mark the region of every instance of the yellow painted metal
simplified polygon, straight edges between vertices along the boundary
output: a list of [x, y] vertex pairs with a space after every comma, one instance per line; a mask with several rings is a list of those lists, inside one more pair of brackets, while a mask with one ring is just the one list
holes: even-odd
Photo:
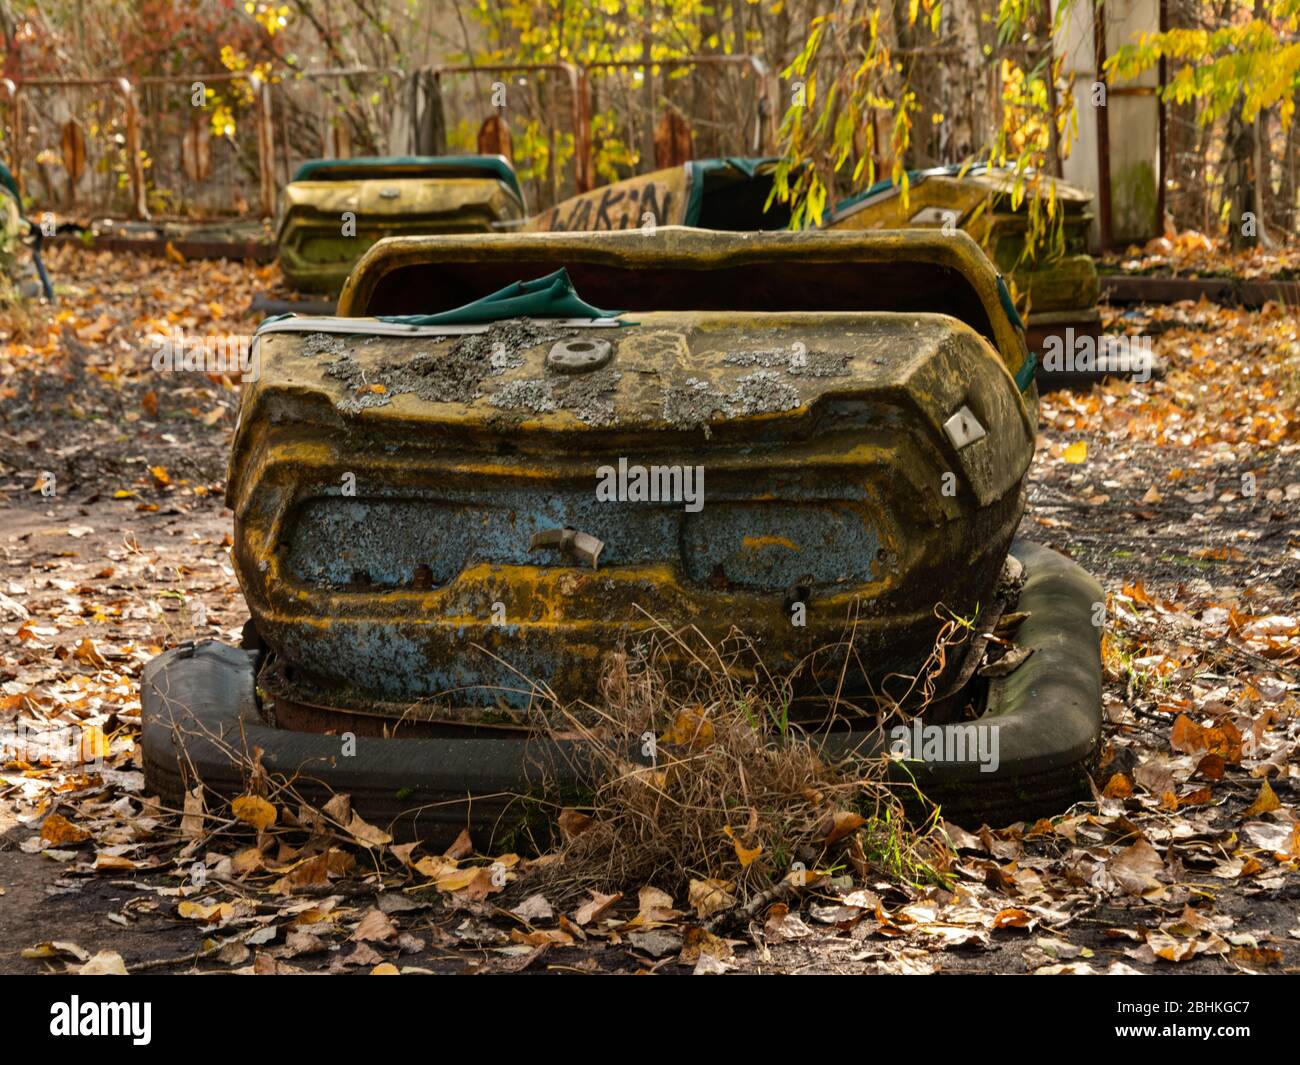
[[[575, 332], [614, 345], [610, 365], [589, 375], [555, 375], [545, 365], [554, 336], [575, 333], [539, 322], [520, 334], [513, 323], [483, 338], [263, 335], [259, 378], [244, 389], [228, 484], [237, 573], [258, 630], [309, 695], [361, 713], [430, 699], [438, 719], [480, 722], [523, 712], [541, 683], [563, 700], [592, 698], [604, 658], [661, 622], [723, 642], [739, 623], [773, 670], [808, 662], [802, 680], [815, 687], [840, 668], [814, 654], [848, 632], [869, 680], [920, 664], [933, 643], [937, 604], [968, 616], [987, 599], [1018, 523], [1035, 436], [1033, 406], [1011, 377], [1025, 357], [1024, 342], [1001, 308], [994, 271], [971, 239], [923, 232], [732, 234], [671, 227], [648, 233], [559, 233], [393, 238], [370, 248], [342, 293], [340, 314], [416, 313], [492, 292], [505, 275], [524, 280], [564, 266], [584, 299], [629, 309], [620, 327]], [[598, 470], [621, 461], [704, 469], [703, 506], [597, 501]], [[566, 524], [605, 540], [600, 566], [527, 550], [534, 532]], [[986, 434], [959, 448], [943, 424], [965, 406]], [[803, 624], [792, 624], [792, 600], [807, 609]]]
[[1076, 310], [1085, 314], [1095, 307], [1099, 292], [1096, 266], [1086, 252], [1087, 229], [1091, 221], [1091, 193], [1061, 180], [1044, 178], [1043, 183], [1051, 189], [1065, 217], [1065, 246], [1061, 254], [1037, 264], [1020, 260], [1028, 221], [1024, 207], [1011, 209], [1014, 180], [1010, 173], [1000, 169], [973, 170], [965, 175], [931, 174], [910, 187], [906, 208], [896, 188], [833, 215], [827, 223], [828, 229], [869, 231], [913, 227], [941, 230], [957, 228], [969, 233], [986, 251], [995, 264], [1014, 282], [1020, 295], [1026, 295], [1030, 315]]
[[[1099, 289], [1096, 267], [1086, 250], [1092, 193], [1058, 179], [1044, 178], [1041, 184], [1054, 195], [1065, 220], [1065, 244], [1061, 252], [1040, 262], [1022, 261], [1028, 217], [1023, 205], [1013, 209], [1014, 176], [1006, 170], [975, 168], [964, 174], [931, 171], [911, 184], [906, 208], [897, 186], [831, 213], [823, 227], [836, 231], [873, 231], [910, 228], [937, 230], [960, 229], [970, 234], [1015, 286], [1022, 308], [1027, 306], [1031, 326], [1060, 319], [1076, 324], [1095, 315]], [[772, 168], [760, 166], [757, 177], [748, 180], [719, 167], [720, 187], [711, 194], [714, 206], [704, 209], [704, 189], [692, 189], [691, 182], [708, 180], [688, 164], [641, 175], [581, 194], [528, 219], [523, 228], [533, 231], [595, 231], [648, 228], [657, 225], [693, 224], [688, 208], [695, 192], [697, 213], [728, 218], [729, 224], [717, 228], [757, 230], [783, 228], [782, 216], [765, 210]], [[697, 224], [710, 226], [707, 218]]]
[[[370, 248], [349, 278], [337, 303], [340, 316], [430, 313], [459, 306], [514, 281], [566, 266], [581, 296], [595, 306], [635, 310], [668, 309], [663, 301], [711, 300], [711, 306], [732, 309], [814, 305], [841, 310], [899, 310], [907, 307], [955, 314], [989, 337], [1012, 374], [1018, 373], [1027, 354], [1023, 338], [1002, 309], [995, 273], [977, 244], [966, 235], [923, 230], [872, 232], [787, 231], [724, 233], [679, 226], [659, 226], [652, 232], [638, 231], [487, 234], [469, 239], [453, 236], [392, 238]], [[707, 286], [696, 292], [695, 279], [710, 274]], [[678, 290], [670, 294], [662, 286], [672, 283]]]
[[489, 232], [496, 226], [521, 220], [525, 212], [516, 194], [497, 179], [454, 177], [405, 177], [389, 175], [349, 180], [312, 180], [291, 182], [285, 189], [277, 240], [281, 267], [290, 286], [303, 291], [338, 293], [356, 261], [370, 245], [385, 237], [407, 234], [455, 232]]

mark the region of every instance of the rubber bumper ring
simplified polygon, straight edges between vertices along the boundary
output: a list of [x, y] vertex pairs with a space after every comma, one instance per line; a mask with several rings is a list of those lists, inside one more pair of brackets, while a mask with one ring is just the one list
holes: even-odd
[[[260, 749], [261, 766], [274, 778], [292, 780], [295, 791], [309, 802], [324, 803], [334, 793], [348, 793], [354, 812], [398, 837], [446, 845], [467, 827], [480, 849], [506, 837], [530, 811], [530, 799], [549, 808], [589, 793], [594, 776], [592, 758], [581, 742], [529, 737], [355, 738], [355, 753], [345, 757], [341, 736], [278, 729], [267, 724], [259, 711], [255, 680], [256, 653], [212, 641], [165, 652], [146, 664], [142, 679], [143, 761], [147, 789], [178, 809], [196, 780], [221, 795], [243, 794], [251, 752]], [[1034, 648], [1034, 654], [1009, 676], [989, 681], [988, 709], [979, 722], [999, 726], [998, 771], [984, 773], [977, 762], [909, 763], [909, 772], [949, 820], [973, 826], [1051, 815], [1090, 795], [1089, 778], [1101, 730], [1100, 628], [1093, 624], [1094, 605], [1104, 599], [1098, 583], [1077, 564], [1042, 546], [1019, 540], [1011, 548], [1027, 574], [1018, 609], [1030, 613], [1017, 632], [1016, 643]], [[829, 755], [877, 755], [888, 741], [880, 731], [832, 733], [819, 737]]]

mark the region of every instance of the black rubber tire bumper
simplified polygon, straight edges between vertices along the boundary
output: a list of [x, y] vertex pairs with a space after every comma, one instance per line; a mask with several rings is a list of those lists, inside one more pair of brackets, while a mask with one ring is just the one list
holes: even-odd
[[[1008, 676], [990, 679], [985, 712], [974, 723], [942, 725], [944, 742], [935, 745], [945, 751], [970, 750], [971, 727], [995, 730], [997, 766], [990, 772], [978, 757], [959, 760], [906, 760], [899, 769], [897, 779], [913, 779], [925, 796], [941, 805], [943, 817], [962, 825], [1001, 824], [1058, 814], [1074, 802], [1090, 799], [1102, 725], [1101, 614], [1105, 596], [1099, 584], [1079, 564], [1041, 545], [1017, 539], [1010, 552], [1024, 567], [1025, 580], [1016, 610], [1030, 614], [1015, 633], [1016, 645], [1033, 649], [1033, 654]], [[832, 733], [826, 746], [834, 753], [878, 754], [890, 744], [890, 730], [883, 734]], [[958, 743], [957, 729], [966, 732]]]
[[[257, 653], [211, 641], [167, 651], [147, 664], [142, 677], [143, 757], [147, 789], [179, 809], [187, 789], [199, 782], [220, 795], [235, 796], [245, 792], [254, 763], [308, 802], [323, 803], [336, 793], [349, 794], [354, 812], [400, 839], [418, 838], [435, 845], [448, 843], [467, 827], [479, 847], [506, 844], [530, 816], [555, 814], [560, 804], [588, 797], [595, 783], [593, 761], [583, 743], [530, 736], [385, 739], [282, 730], [267, 724], [259, 710], [255, 673]], [[1035, 653], [1010, 675], [990, 681], [987, 710], [977, 723], [998, 731], [998, 766], [990, 773], [979, 760], [908, 761], [905, 770], [951, 821], [975, 826], [1054, 814], [1090, 795], [1089, 778], [1101, 730], [1100, 628], [1092, 623], [1102, 590], [1079, 565], [1042, 546], [1018, 540], [1011, 549], [1027, 575], [1018, 609], [1029, 613], [1015, 639]], [[887, 732], [828, 733], [820, 738], [829, 755], [877, 755], [889, 743]]]
[[544, 806], [549, 814], [590, 775], [582, 745], [536, 737], [383, 739], [286, 730], [268, 725], [260, 712], [255, 683], [256, 653], [211, 640], [165, 652], [146, 664], [142, 678], [142, 746], [146, 787], [176, 807], [196, 782], [229, 798], [246, 792], [255, 761], [274, 781], [288, 783], [297, 796], [319, 805], [335, 794], [349, 794], [354, 812], [398, 838], [449, 844], [467, 826], [479, 845], [504, 837]]

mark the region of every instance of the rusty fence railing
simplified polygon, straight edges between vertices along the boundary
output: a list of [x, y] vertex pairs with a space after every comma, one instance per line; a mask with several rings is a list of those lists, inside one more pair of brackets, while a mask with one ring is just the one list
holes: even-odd
[[586, 67], [591, 114], [617, 117], [609, 126], [622, 143], [636, 148], [641, 160], [651, 160], [658, 169], [693, 159], [734, 155], [757, 156], [774, 152], [773, 91], [776, 82], [758, 56], [744, 55], [696, 55], [648, 61], [640, 59], [588, 63]]
[[140, 147], [145, 164], [145, 216], [184, 216], [206, 218], [239, 217], [273, 213], [275, 202], [271, 132], [270, 84], [254, 74], [224, 72], [189, 76], [148, 77], [139, 79], [136, 97], [141, 117]]
[[[607, 180], [638, 157], [670, 166], [685, 152], [757, 154], [772, 149], [772, 81], [760, 61], [751, 56], [697, 56], [644, 62], [441, 65], [407, 73], [396, 68], [254, 71], [140, 77], [0, 79], [0, 148], [34, 213], [138, 219], [223, 220], [274, 216], [278, 191], [308, 158], [366, 155], [500, 152], [515, 163], [533, 211]], [[614, 75], [622, 73], [637, 82], [635, 94], [614, 87]], [[614, 145], [632, 149], [620, 157]]]
[[535, 209], [588, 190], [593, 186], [589, 93], [584, 69], [572, 63], [524, 63], [483, 65], [446, 65], [429, 68], [431, 98], [434, 102], [434, 136], [437, 149], [507, 155], [515, 165], [531, 207]]

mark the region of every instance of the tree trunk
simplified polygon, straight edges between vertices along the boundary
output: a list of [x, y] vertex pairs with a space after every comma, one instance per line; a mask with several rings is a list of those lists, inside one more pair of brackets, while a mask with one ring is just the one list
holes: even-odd
[[1242, 120], [1242, 104], [1240, 99], [1233, 107], [1228, 119], [1225, 140], [1225, 161], [1226, 165], [1224, 191], [1229, 208], [1228, 225], [1228, 236], [1231, 248], [1237, 249], [1258, 246], [1259, 218], [1255, 211], [1256, 200], [1255, 179], [1255, 143], [1254, 126]]

